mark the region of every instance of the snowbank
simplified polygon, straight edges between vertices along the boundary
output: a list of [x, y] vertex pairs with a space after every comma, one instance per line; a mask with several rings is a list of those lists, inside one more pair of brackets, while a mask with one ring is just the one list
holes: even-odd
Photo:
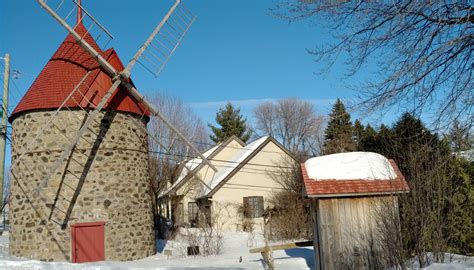
[[[112, 261], [76, 264], [64, 262], [44, 262], [19, 258], [8, 255], [8, 236], [0, 236], [0, 269], [26, 270], [35, 269], [53, 269], [57, 270], [82, 269], [106, 270], [139, 269], [211, 269], [264, 269], [261, 254], [249, 254], [249, 242], [254, 247], [263, 246], [263, 237], [260, 235], [255, 235], [251, 237], [246, 233], [227, 233], [224, 237], [224, 250], [222, 255], [204, 257], [200, 256], [193, 257], [184, 255], [186, 248], [184, 243], [176, 241], [165, 241], [161, 240], [157, 242], [158, 254], [140, 260], [125, 262]], [[276, 269], [290, 270], [305, 269], [314, 269], [313, 249], [309, 247], [303, 248], [296, 248], [283, 251], [275, 251], [274, 254]], [[165, 250], [169, 250], [173, 253], [169, 257], [163, 254]]]
[[455, 270], [474, 269], [474, 257], [460, 255], [448, 253], [445, 254], [443, 263], [433, 263], [433, 254], [430, 252], [427, 254], [429, 265], [425, 267], [421, 268], [418, 263], [417, 257], [410, 259], [407, 263], [407, 268], [410, 269], [440, 270], [443, 269], [450, 270]]
[[350, 152], [348, 153], [343, 153], [327, 155], [308, 159], [305, 163], [305, 167], [309, 178], [317, 180], [349, 180], [353, 179], [366, 180], [386, 180], [395, 179], [397, 176], [388, 159], [379, 154], [370, 152]]
[[[19, 258], [8, 255], [8, 236], [0, 236], [0, 269], [24, 270], [37, 269], [54, 269], [60, 270], [77, 269], [112, 270], [132, 269], [136, 270], [141, 269], [191, 269], [195, 270], [200, 269], [264, 269], [262, 259], [260, 254], [251, 254], [248, 252], [249, 248], [262, 246], [264, 242], [262, 236], [257, 234], [252, 236], [246, 233], [227, 233], [224, 237], [225, 241], [223, 254], [218, 256], [200, 257], [184, 256], [186, 246], [183, 242], [161, 240], [157, 242], [157, 254], [141, 260], [126, 262], [111, 261], [79, 264], [75, 264], [64, 262], [44, 262]], [[274, 256], [276, 269], [283, 270], [314, 269], [313, 250], [311, 247], [289, 249], [285, 251], [281, 250], [274, 252]], [[445, 254], [445, 263], [433, 263], [423, 269], [431, 270], [448, 269], [456, 270], [465, 269], [474, 269], [474, 257], [469, 257], [452, 254]], [[415, 257], [408, 262], [407, 269], [420, 269]], [[172, 255], [168, 257], [163, 254], [163, 250], [172, 250]], [[239, 262], [241, 256], [243, 262]]]

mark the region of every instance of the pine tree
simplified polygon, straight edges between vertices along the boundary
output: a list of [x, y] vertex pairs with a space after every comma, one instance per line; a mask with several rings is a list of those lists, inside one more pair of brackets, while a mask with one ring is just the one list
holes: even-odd
[[472, 181], [474, 178], [474, 162], [470, 162], [463, 158], [453, 158], [450, 165], [452, 177], [449, 188], [450, 194], [446, 197], [447, 205], [445, 211], [447, 214], [447, 221], [446, 230], [449, 234], [448, 241], [450, 252], [472, 256], [474, 253], [474, 210], [474, 187]]
[[379, 137], [383, 131], [386, 145], [380, 148], [385, 151], [384, 155], [395, 160], [406, 179], [411, 189], [409, 193], [400, 197], [401, 232], [406, 250], [426, 260], [423, 255], [428, 249], [433, 252], [434, 261], [439, 261], [443, 258], [442, 254], [450, 249], [454, 251], [465, 252], [473, 251], [469, 246], [469, 240], [472, 240], [472, 234], [466, 233], [473, 228], [468, 224], [472, 217], [471, 213], [463, 210], [472, 206], [472, 200], [468, 200], [471, 187], [462, 171], [453, 165], [454, 160], [448, 142], [439, 138], [437, 134], [430, 132], [419, 119], [406, 112], [392, 129], [379, 130]]
[[345, 152], [353, 151], [356, 149], [356, 145], [354, 143], [352, 135], [352, 124], [350, 120], [350, 114], [346, 112], [345, 106], [339, 98], [333, 106], [330, 116], [329, 122], [325, 132], [324, 150], [324, 154], [340, 153]]
[[241, 114], [239, 108], [235, 108], [231, 103], [227, 103], [225, 107], [219, 109], [216, 115], [216, 123], [221, 126], [218, 127], [208, 124], [212, 131], [213, 135], [210, 135], [211, 140], [218, 144], [233, 135], [237, 136], [239, 138], [244, 142], [247, 142], [251, 136], [252, 132], [248, 127], [246, 123], [247, 120]]
[[361, 147], [363, 139], [364, 141], [365, 131], [364, 127], [362, 124], [359, 119], [356, 119], [354, 123], [354, 125], [352, 129], [353, 136], [353, 140], [356, 145], [357, 150], [361, 150], [362, 146]]
[[357, 119], [354, 124], [354, 138], [357, 148], [358, 151], [374, 152], [378, 152], [380, 143], [378, 139], [378, 133], [374, 130], [370, 124], [369, 124], [364, 128], [361, 124], [360, 128]]
[[[433, 252], [434, 260], [438, 261], [444, 257], [442, 255], [445, 251], [472, 256], [474, 252], [474, 211], [472, 211], [474, 204], [474, 197], [472, 180], [474, 176], [474, 163], [452, 155], [452, 137], [443, 140], [436, 134], [425, 127], [422, 121], [409, 113], [405, 113], [391, 128], [382, 124], [376, 131], [368, 124], [362, 133], [360, 126], [355, 121], [353, 132], [355, 138], [360, 138], [357, 145], [358, 150], [376, 152], [395, 160], [400, 170], [405, 177], [410, 187], [410, 192], [399, 196], [401, 231], [404, 250], [408, 254], [415, 254], [426, 263], [424, 255], [427, 249]], [[457, 131], [451, 134], [459, 134]]]

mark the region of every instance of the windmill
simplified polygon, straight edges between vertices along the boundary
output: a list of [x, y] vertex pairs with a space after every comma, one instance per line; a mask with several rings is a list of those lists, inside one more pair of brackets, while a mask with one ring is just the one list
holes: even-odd
[[[126, 66], [122, 64], [113, 49], [103, 51], [97, 42], [105, 39], [106, 44], [113, 38], [109, 31], [82, 6], [80, 1], [73, 0], [74, 8], [69, 10], [63, 1], [53, 1], [37, 0], [41, 7], [53, 17], [69, 34], [10, 117], [14, 132], [12, 147], [12, 175], [15, 183], [12, 187], [12, 213], [11, 219], [16, 226], [12, 224], [12, 238], [10, 250], [13, 255], [49, 260], [59, 260], [86, 261], [108, 259], [126, 260], [140, 258], [152, 254], [155, 246], [149, 231], [153, 228], [146, 209], [147, 201], [144, 185], [147, 180], [146, 147], [148, 138], [161, 145], [161, 138], [157, 138], [147, 132], [146, 123], [151, 117], [157, 117], [211, 168], [217, 170], [164, 115], [136, 89], [130, 77], [134, 67], [138, 62], [157, 77], [181, 42], [195, 18], [179, 0], [175, 2]], [[88, 250], [79, 250], [80, 241], [100, 241], [96, 244], [104, 249], [95, 256], [86, 254]], [[134, 249], [127, 247], [112, 249], [123, 242], [108, 243], [121, 236], [125, 237], [124, 245], [130, 236], [133, 244], [140, 245]], [[121, 226], [128, 223], [133, 227], [148, 233], [143, 237], [141, 232], [129, 232]], [[68, 23], [76, 9], [77, 18], [74, 26]], [[25, 238], [25, 234], [30, 234], [35, 229], [37, 234]], [[103, 236], [87, 239], [91, 235]], [[49, 91], [50, 96], [45, 96], [45, 91]], [[84, 194], [84, 189], [92, 195]]]

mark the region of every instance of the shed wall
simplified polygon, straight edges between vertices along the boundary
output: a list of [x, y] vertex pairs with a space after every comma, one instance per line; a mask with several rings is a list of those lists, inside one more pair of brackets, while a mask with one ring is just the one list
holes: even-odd
[[[342, 198], [332, 199], [320, 199], [314, 201], [314, 208], [317, 212], [315, 216], [317, 220], [315, 231], [315, 236], [319, 235], [319, 239], [315, 239], [315, 243], [319, 245], [315, 247], [315, 251], [319, 251], [319, 257], [316, 253], [316, 258], [320, 263], [321, 269], [379, 269], [387, 264], [386, 260], [388, 252], [384, 234], [385, 229], [380, 221], [383, 219], [393, 218], [393, 222], [398, 223], [398, 205], [396, 196], [381, 196], [377, 197]], [[397, 236], [392, 240], [397, 242]]]

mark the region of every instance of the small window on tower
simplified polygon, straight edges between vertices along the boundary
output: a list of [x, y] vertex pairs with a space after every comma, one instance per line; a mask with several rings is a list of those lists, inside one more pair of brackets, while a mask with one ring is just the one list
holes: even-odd
[[252, 196], [250, 197], [244, 197], [243, 200], [244, 212], [244, 216], [248, 218], [256, 218], [261, 217], [263, 216], [264, 208], [263, 196]]

